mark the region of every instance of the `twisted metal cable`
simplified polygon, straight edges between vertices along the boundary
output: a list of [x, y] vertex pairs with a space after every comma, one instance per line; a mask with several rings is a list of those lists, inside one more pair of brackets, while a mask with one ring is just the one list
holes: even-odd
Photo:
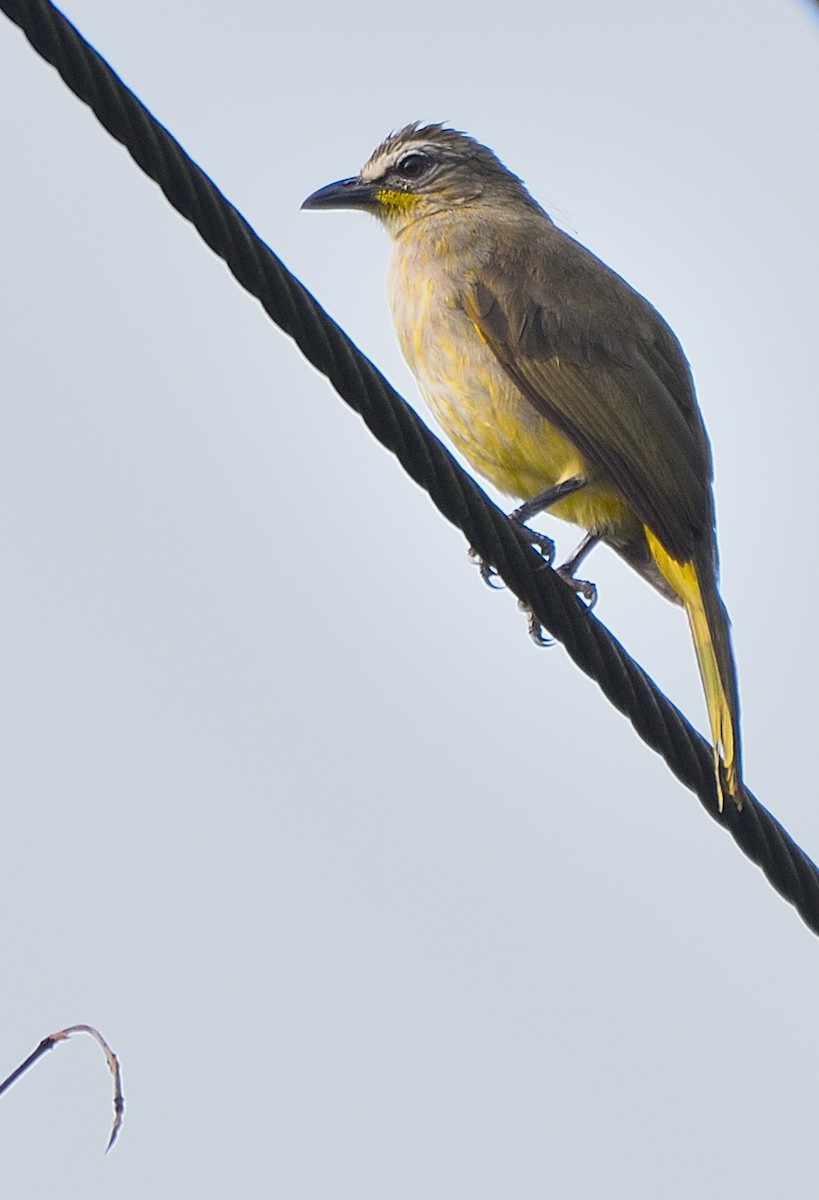
[[272, 320], [295, 340], [305, 357], [328, 378], [344, 401], [359, 413], [370, 430], [429, 495], [442, 514], [459, 528], [484, 560], [493, 564], [509, 587], [630, 721], [640, 737], [664, 758], [671, 770], [697, 796], [707, 812], [728, 830], [745, 854], [760, 867], [773, 887], [794, 906], [812, 932], [819, 934], [819, 870], [770, 813], [746, 790], [742, 814], [730, 803], [718, 813], [711, 748], [609, 632], [577, 599], [574, 593], [530, 548], [523, 533], [497, 508], [377, 370], [258, 236], [203, 172], [71, 24], [48, 0], [0, 0], [0, 9], [21, 28], [36, 51], [57, 70], [69, 88], [89, 106], [110, 135], [123, 144], [143, 171], [159, 185], [172, 206], [193, 224], [207, 245], [223, 259], [241, 286], [258, 299]]

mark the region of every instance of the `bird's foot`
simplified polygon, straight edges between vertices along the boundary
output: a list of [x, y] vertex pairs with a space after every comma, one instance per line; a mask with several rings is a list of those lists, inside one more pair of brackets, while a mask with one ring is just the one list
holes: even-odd
[[524, 601], [518, 601], [518, 608], [527, 615], [528, 632], [530, 637], [536, 646], [540, 648], [547, 648], [554, 645], [554, 640], [546, 635], [540, 622], [530, 607]]
[[555, 542], [546, 535], [531, 529], [528, 526], [521, 524], [520, 527], [525, 534], [529, 543], [544, 561], [544, 565], [551, 565], [554, 559], [556, 551]]
[[567, 564], [557, 569], [557, 574], [574, 590], [578, 597], [585, 605], [589, 611], [593, 609], [598, 599], [598, 591], [595, 584], [587, 580], [577, 579], [571, 574]]
[[[515, 521], [524, 532], [530, 545], [542, 559], [544, 566], [551, 565], [555, 555], [555, 542], [546, 535], [533, 530], [519, 522]], [[470, 562], [478, 567], [479, 573], [484, 583], [496, 590], [501, 590], [504, 585], [496, 568], [482, 557], [473, 547], [469, 547], [468, 556]], [[510, 519], [514, 520], [514, 513]]]
[[505, 585], [501, 579], [497, 569], [483, 558], [474, 547], [470, 547], [468, 551], [468, 558], [471, 564], [477, 566], [479, 571], [480, 576], [484, 583], [495, 590], [502, 590]]

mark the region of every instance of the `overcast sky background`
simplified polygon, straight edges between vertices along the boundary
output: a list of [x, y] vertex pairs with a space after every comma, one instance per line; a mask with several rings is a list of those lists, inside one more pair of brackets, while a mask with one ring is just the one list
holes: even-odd
[[[0, 1078], [50, 1032], [77, 1021], [97, 1023], [123, 1060], [127, 1112], [119, 1146], [105, 1158], [111, 1092], [100, 1052], [81, 1039], [59, 1048], [0, 1100], [4, 1196], [139, 1200], [152, 1196], [377, 1200], [816, 1196], [819, 942], [559, 648], [536, 651], [511, 597], [484, 589], [455, 533], [6, 19], [0, 21], [2, 404], [0, 408], [0, 872], [3, 969]], [[819, 24], [814, 7], [791, 0], [558, 3], [415, 5], [69, 0], [65, 11], [408, 399], [417, 395], [394, 341], [385, 298], [387, 236], [361, 214], [299, 212], [309, 191], [357, 169], [387, 131], [415, 118], [447, 120], [491, 145], [557, 219], [648, 296], [672, 323], [692, 363], [715, 454], [724, 595], [733, 619], [743, 702], [748, 784], [811, 854], [818, 855], [816, 502], [819, 155]], [[685, 619], [603, 549], [587, 565], [601, 592], [597, 613], [701, 729], [704, 708]], [[576, 531], [544, 520], [568, 553]]]

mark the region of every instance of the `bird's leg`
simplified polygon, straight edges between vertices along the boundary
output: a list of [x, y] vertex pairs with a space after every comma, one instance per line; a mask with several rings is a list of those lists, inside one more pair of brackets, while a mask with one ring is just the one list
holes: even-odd
[[543, 491], [525, 502], [509, 514], [509, 519], [522, 526], [529, 520], [541, 512], [553, 507], [556, 503], [586, 486], [587, 480], [582, 476], [573, 476]]
[[[544, 533], [538, 533], [536, 529], [529, 529], [526, 522], [552, 506], [586, 486], [586, 481], [583, 475], [572, 475], [571, 479], [566, 479], [525, 501], [509, 514], [509, 520], [524, 529], [531, 546], [541, 555], [547, 564], [555, 557], [555, 542]], [[492, 588], [498, 587], [496, 580], [497, 572], [493, 566], [480, 556], [477, 551], [470, 547], [470, 561], [478, 566], [482, 580]], [[591, 604], [587, 589], [593, 585], [581, 580], [582, 586], [574, 589]], [[574, 584], [570, 576], [564, 576], [570, 584]]]
[[587, 603], [589, 608], [593, 607], [597, 599], [597, 588], [591, 581], [574, 579], [575, 571], [588, 554], [600, 540], [599, 535], [589, 532], [582, 540], [568, 559], [557, 569], [557, 573], [581, 595]]
[[[510, 519], [522, 525], [539, 512], [548, 509], [561, 500], [583, 488], [587, 482], [584, 476], [573, 476], [548, 489], [522, 504], [510, 515]], [[597, 598], [597, 591], [595, 585], [589, 581], [574, 579], [574, 572], [599, 539], [597, 535], [589, 532], [568, 560], [558, 569], [558, 573], [585, 601], [590, 608], [594, 606]]]
[[[527, 537], [548, 564], [553, 560], [555, 549], [554, 542], [545, 535], [527, 528], [526, 522], [538, 514], [585, 487], [587, 482], [584, 476], [573, 476], [530, 498], [509, 514], [509, 519], [524, 529]], [[597, 590], [594, 584], [588, 581], [574, 579], [574, 572], [599, 539], [597, 535], [588, 533], [569, 559], [557, 570], [560, 575], [591, 608], [597, 600]], [[478, 565], [482, 579], [490, 586], [496, 587], [497, 570], [470, 548], [470, 560]], [[528, 613], [530, 635], [537, 645], [544, 646], [553, 644], [543, 634], [540, 624], [531, 611], [524, 604], [523, 609]]]
[[[589, 581], [574, 579], [574, 572], [600, 539], [599, 534], [587, 533], [570, 557], [557, 569], [557, 573], [583, 600], [588, 608], [592, 610], [597, 600], [597, 589], [595, 584]], [[519, 606], [527, 613], [529, 635], [537, 647], [551, 646], [552, 642], [544, 633], [541, 625], [530, 608], [521, 602]]]
[[[523, 526], [540, 512], [542, 512], [586, 486], [586, 479], [581, 475], [572, 475], [528, 500], [509, 514], [509, 520]], [[588, 607], [592, 608], [597, 600], [597, 588], [586, 580], [575, 580], [574, 574], [590, 550], [599, 541], [597, 534], [590, 533], [586, 535], [567, 562], [557, 568], [557, 573], [585, 600]], [[551, 551], [543, 555], [550, 563], [555, 551], [555, 543], [546, 537]], [[543, 534], [535, 533], [533, 537], [534, 545], [540, 549], [540, 539], [544, 538]], [[527, 528], [525, 533], [532, 536], [532, 530]]]
[[529, 529], [526, 523], [541, 512], [549, 509], [556, 503], [584, 487], [587, 481], [581, 476], [574, 476], [547, 489], [526, 501], [509, 514], [509, 519], [525, 530], [530, 542], [549, 564], [553, 561], [555, 550], [554, 542], [544, 534]]
[[[587, 480], [581, 476], [574, 476], [557, 484], [525, 502], [510, 514], [510, 519], [521, 525], [536, 515], [583, 488]], [[585, 603], [589, 609], [593, 608], [597, 598], [597, 587], [589, 581], [574, 579], [574, 572], [599, 539], [596, 534], [588, 533], [567, 561], [556, 571]], [[553, 644], [544, 634], [540, 623], [531, 610], [523, 606], [528, 615], [529, 635], [539, 648]], [[553, 558], [554, 546], [552, 542], [548, 562]], [[527, 536], [533, 532], [527, 529]]]

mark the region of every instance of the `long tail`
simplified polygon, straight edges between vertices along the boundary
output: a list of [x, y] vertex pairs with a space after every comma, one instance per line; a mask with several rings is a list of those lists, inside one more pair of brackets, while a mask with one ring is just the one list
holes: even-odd
[[713, 740], [719, 806], [721, 812], [725, 792], [733, 799], [738, 809], [742, 808], [742, 775], [737, 676], [730, 635], [730, 621], [718, 590], [715, 567], [706, 555], [685, 563], [674, 560], [646, 527], [646, 534], [652, 556], [663, 576], [681, 599], [687, 613], [706, 699]]

